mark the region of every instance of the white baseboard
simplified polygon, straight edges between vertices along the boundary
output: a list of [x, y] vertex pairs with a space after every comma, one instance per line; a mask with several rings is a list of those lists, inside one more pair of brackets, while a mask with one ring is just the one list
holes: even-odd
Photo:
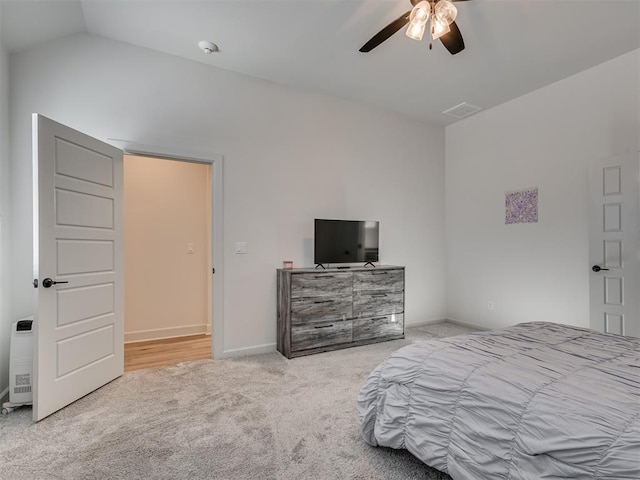
[[448, 319], [444, 318], [439, 318], [435, 319], [432, 319], [424, 320], [417, 322], [408, 323], [408, 322], [405, 323], [405, 327], [416, 327], [430, 325], [444, 322], [449, 321]]
[[[3, 403], [5, 400], [5, 396], [9, 397], [8, 396], [10, 388], [11, 387], [7, 387], [1, 392], [0, 393], [0, 403]], [[6, 400], [8, 401], [8, 397]]]
[[445, 320], [448, 321], [448, 322], [462, 326], [484, 331], [491, 330], [492, 328], [485, 326], [469, 322], [461, 321], [454, 319], [449, 319], [451, 318]]
[[443, 318], [439, 319], [433, 319], [404, 325], [407, 327], [417, 327], [431, 325], [446, 322], [462, 326], [479, 330], [491, 330], [488, 327], [475, 324], [469, 322], [465, 322], [449, 318]]
[[277, 343], [266, 344], [257, 346], [244, 348], [227, 350], [223, 351], [220, 356], [216, 355], [216, 352], [214, 351], [215, 358], [227, 358], [243, 356], [262, 354], [276, 352], [277, 350]]
[[170, 327], [164, 328], [130, 332], [125, 332], [124, 337], [125, 343], [129, 343], [178, 337], [202, 334], [206, 334], [211, 332], [210, 326], [203, 324], [196, 325], [191, 325], [176, 327]]

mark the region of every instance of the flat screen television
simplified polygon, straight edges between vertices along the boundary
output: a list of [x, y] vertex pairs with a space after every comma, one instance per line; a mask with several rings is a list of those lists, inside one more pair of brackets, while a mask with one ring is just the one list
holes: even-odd
[[314, 263], [319, 264], [360, 263], [379, 262], [379, 221], [371, 221], [315, 219], [314, 240]]

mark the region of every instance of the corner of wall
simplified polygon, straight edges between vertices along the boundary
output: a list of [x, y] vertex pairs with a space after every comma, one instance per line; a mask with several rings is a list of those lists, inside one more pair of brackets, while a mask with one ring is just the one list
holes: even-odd
[[9, 177], [10, 172], [9, 135], [9, 55], [0, 40], [0, 395], [4, 396], [8, 390], [9, 378], [9, 343], [11, 322], [9, 305], [10, 299], [10, 293], [6, 287], [6, 280], [9, 276], [9, 230], [8, 226], [9, 216], [9, 190], [10, 186]]

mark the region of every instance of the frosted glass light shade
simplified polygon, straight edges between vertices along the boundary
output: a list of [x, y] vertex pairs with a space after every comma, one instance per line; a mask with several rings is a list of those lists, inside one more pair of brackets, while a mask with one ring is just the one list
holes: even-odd
[[457, 9], [453, 3], [447, 0], [441, 0], [434, 6], [434, 15], [438, 21], [443, 24], [449, 25], [454, 22], [457, 15]]
[[449, 24], [443, 23], [436, 20], [435, 23], [432, 18], [433, 27], [432, 32], [432, 37], [434, 40], [439, 38], [449, 32], [450, 30]]
[[409, 20], [410, 22], [406, 32], [406, 36], [414, 40], [420, 41], [423, 37], [426, 26], [431, 10], [429, 2], [424, 0], [415, 5], [413, 9], [411, 10]]
[[406, 32], [406, 36], [414, 40], [419, 41], [423, 38], [424, 32], [427, 24], [410, 23], [409, 27], [408, 27]]
[[411, 24], [426, 25], [430, 14], [431, 8], [429, 2], [424, 0], [416, 4], [411, 11], [409, 20]]

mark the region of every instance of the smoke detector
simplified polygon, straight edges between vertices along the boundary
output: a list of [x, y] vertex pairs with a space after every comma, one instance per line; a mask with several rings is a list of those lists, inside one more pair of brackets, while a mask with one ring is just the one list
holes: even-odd
[[217, 45], [211, 42], [207, 41], [199, 41], [198, 46], [204, 53], [208, 55], [219, 51], [219, 49]]

